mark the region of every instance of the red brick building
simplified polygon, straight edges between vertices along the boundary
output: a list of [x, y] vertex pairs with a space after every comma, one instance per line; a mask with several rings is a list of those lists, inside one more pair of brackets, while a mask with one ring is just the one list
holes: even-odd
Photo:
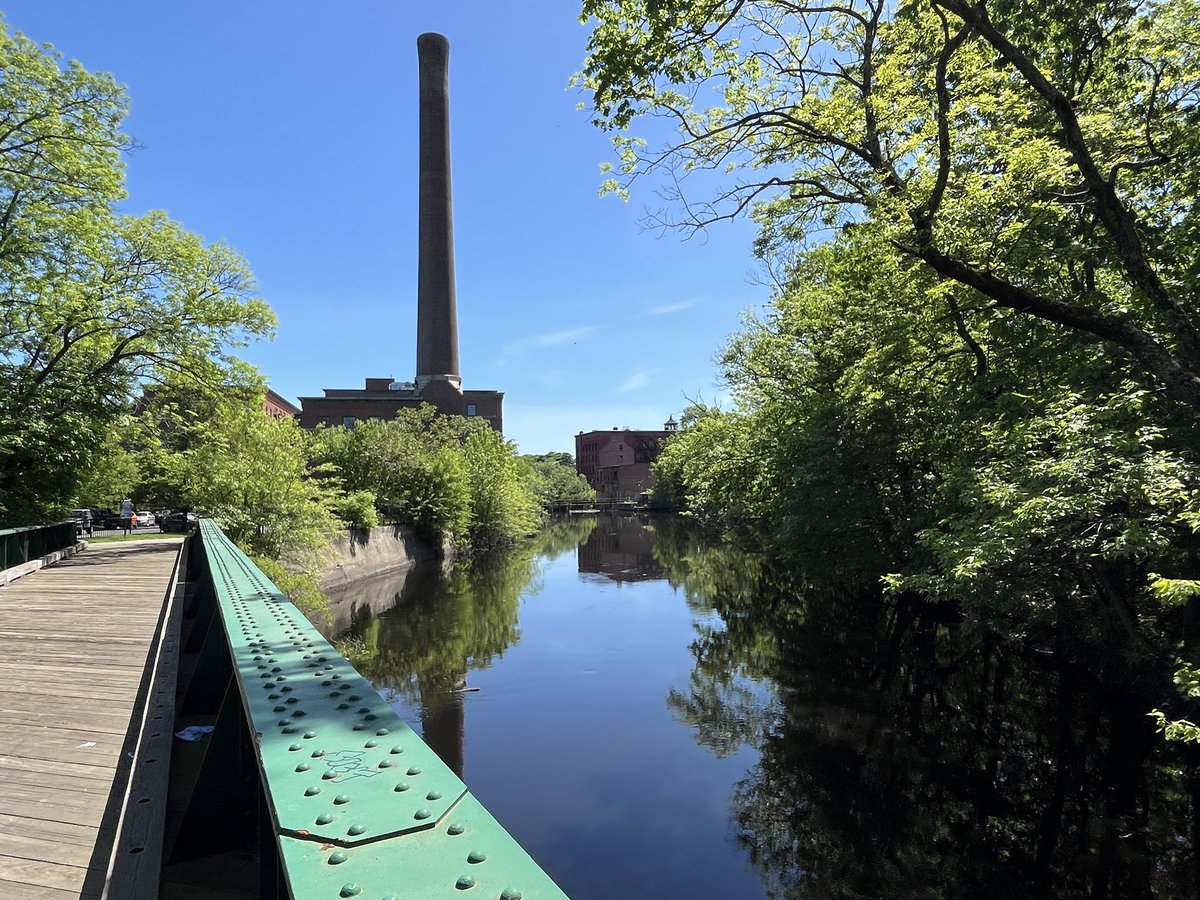
[[279, 418], [297, 418], [302, 410], [269, 388], [264, 399], [264, 409], [267, 414]]
[[580, 432], [575, 439], [576, 469], [597, 492], [597, 500], [636, 500], [652, 488], [654, 481], [650, 467], [661, 451], [666, 438], [677, 430], [677, 423], [671, 418], [665, 423], [662, 431], [638, 431], [614, 428], [610, 431]]
[[363, 389], [324, 389], [322, 397], [301, 397], [300, 425], [311, 430], [321, 425], [353, 427], [360, 421], [394, 419], [401, 408], [417, 408], [427, 402], [444, 414], [483, 418], [498, 431], [503, 431], [502, 407], [504, 394], [498, 391], [476, 390], [461, 390], [447, 380], [431, 380], [422, 388], [411, 382], [397, 382], [390, 378], [368, 378]]

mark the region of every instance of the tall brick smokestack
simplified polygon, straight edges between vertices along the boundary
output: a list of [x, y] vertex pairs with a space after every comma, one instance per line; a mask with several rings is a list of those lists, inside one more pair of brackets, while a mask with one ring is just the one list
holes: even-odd
[[438, 33], [424, 33], [417, 40], [420, 76], [419, 151], [420, 156], [417, 363], [416, 382], [421, 389], [432, 380], [449, 381], [460, 388], [454, 263], [449, 131], [448, 69], [449, 41]]

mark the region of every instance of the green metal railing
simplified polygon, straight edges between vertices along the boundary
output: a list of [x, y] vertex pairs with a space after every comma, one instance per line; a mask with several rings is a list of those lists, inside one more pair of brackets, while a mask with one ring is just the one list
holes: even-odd
[[20, 565], [74, 545], [77, 541], [76, 523], [68, 521], [49, 525], [31, 526], [0, 530], [0, 571]]
[[256, 790], [263, 897], [318, 898], [429, 898], [475, 896], [506, 900], [566, 897], [556, 885], [469, 792], [466, 787], [247, 556], [211, 522], [204, 519], [189, 546], [189, 579], [201, 575], [195, 592], [196, 638], [202, 645], [181, 713], [216, 710], [216, 724], [192, 792], [206, 802], [189, 804], [178, 842], [197, 856], [206, 844], [246, 825], [228, 814], [247, 789]]

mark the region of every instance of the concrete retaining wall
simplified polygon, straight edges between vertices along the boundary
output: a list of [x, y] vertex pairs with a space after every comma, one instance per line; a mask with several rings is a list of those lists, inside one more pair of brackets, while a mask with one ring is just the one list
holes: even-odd
[[441, 562], [451, 559], [451, 549], [434, 545], [421, 539], [407, 526], [384, 526], [367, 531], [350, 532], [332, 543], [333, 558], [322, 575], [321, 587], [329, 602], [329, 618], [313, 617], [313, 623], [325, 636], [331, 638], [344, 631], [361, 618], [379, 614], [393, 607], [408, 583], [422, 577], [436, 577]]
[[322, 575], [321, 586], [323, 590], [333, 590], [353, 582], [390, 572], [404, 569], [418, 562], [441, 559], [445, 554], [444, 549], [419, 539], [409, 526], [382, 526], [366, 531], [351, 531], [332, 542], [333, 558]]

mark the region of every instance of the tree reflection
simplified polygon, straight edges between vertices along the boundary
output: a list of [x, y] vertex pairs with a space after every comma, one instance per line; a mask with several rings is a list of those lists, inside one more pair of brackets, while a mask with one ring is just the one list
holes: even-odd
[[483, 554], [458, 563], [446, 572], [433, 572], [409, 585], [390, 611], [355, 624], [349, 635], [361, 641], [365, 652], [357, 668], [378, 687], [394, 691], [420, 706], [423, 738], [461, 778], [463, 771], [464, 715], [463, 700], [468, 670], [486, 668], [521, 639], [517, 619], [520, 597], [540, 590], [537, 580], [540, 563], [576, 548], [592, 530], [593, 520], [559, 520], [543, 530], [536, 539], [516, 549]]
[[1069, 641], [1056, 642], [1048, 654], [1023, 654], [993, 637], [962, 635], [955, 619], [938, 606], [793, 583], [751, 553], [709, 544], [688, 529], [659, 523], [656, 556], [698, 616], [691, 683], [667, 697], [674, 716], [694, 730], [697, 741], [724, 756], [746, 743], [759, 751], [759, 761], [738, 784], [732, 799], [739, 838], [770, 897], [1114, 897], [1193, 896], [1196, 887], [1192, 806], [1197, 800], [1193, 761], [1157, 741], [1144, 713], [1154, 701], [1121, 682], [1101, 684], [1075, 661]]

